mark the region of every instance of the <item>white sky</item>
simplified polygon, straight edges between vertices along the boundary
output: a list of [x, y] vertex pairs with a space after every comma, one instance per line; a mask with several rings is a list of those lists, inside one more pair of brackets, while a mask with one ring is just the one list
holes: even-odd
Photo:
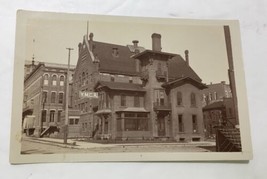
[[[158, 24], [149, 23], [117, 22], [110, 22], [90, 20], [89, 27], [89, 32], [94, 32], [94, 40], [98, 41], [123, 45], [132, 44], [132, 40], [139, 40], [139, 45], [151, 50], [152, 45], [151, 34], [154, 33], [159, 33], [162, 37], [162, 51], [179, 54], [184, 57], [184, 51], [188, 48], [189, 54], [190, 66], [193, 68], [203, 81], [203, 83], [218, 83], [222, 81], [229, 82], [227, 72], [228, 67], [226, 50], [223, 30], [223, 26], [190, 26]], [[26, 60], [31, 60], [33, 52], [36, 60], [39, 61], [57, 63], [67, 63], [68, 54], [67, 47], [71, 47], [74, 48], [71, 55], [71, 64], [76, 65], [78, 57], [78, 43], [83, 41], [83, 36], [87, 31], [87, 22], [84, 20], [70, 20], [66, 19], [56, 20], [58, 19], [48, 20], [39, 19], [37, 20], [29, 20], [27, 24], [27, 35], [26, 33], [27, 45]], [[33, 43], [33, 39], [35, 39], [35, 43]]]

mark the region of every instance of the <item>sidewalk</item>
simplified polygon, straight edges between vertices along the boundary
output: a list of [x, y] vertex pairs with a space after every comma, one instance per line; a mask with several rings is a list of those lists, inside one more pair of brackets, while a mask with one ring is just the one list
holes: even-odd
[[23, 140], [26, 140], [39, 143], [40, 143], [52, 145], [60, 147], [68, 148], [83, 149], [102, 148], [112, 147], [125, 146], [150, 146], [167, 145], [186, 146], [196, 146], [194, 147], [201, 146], [215, 146], [215, 142], [206, 141], [200, 142], [177, 143], [174, 142], [170, 143], [130, 143], [110, 144], [105, 144], [95, 143], [88, 141], [79, 141], [71, 139], [68, 139], [67, 144], [65, 144], [63, 143], [63, 139], [48, 138], [44, 138], [26, 137], [24, 135]]

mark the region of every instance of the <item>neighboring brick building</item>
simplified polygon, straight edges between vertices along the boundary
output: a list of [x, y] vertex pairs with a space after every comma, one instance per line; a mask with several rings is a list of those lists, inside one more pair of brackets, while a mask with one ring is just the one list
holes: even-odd
[[[80, 121], [79, 120], [81, 135], [87, 135], [100, 138], [121, 139], [150, 139], [161, 138], [165, 139], [169, 138], [183, 141], [202, 140], [204, 136], [204, 129], [201, 96], [201, 90], [206, 87], [198, 76], [189, 65], [188, 51], [186, 51], [186, 61], [178, 54], [165, 53], [161, 51], [161, 34], [152, 34], [152, 50], [146, 50], [138, 45], [138, 41], [133, 41], [133, 45], [124, 46], [94, 41], [92, 32], [88, 39], [84, 35], [83, 42], [79, 44], [79, 56], [74, 77], [73, 84], [74, 108], [81, 110]], [[82, 92], [98, 92], [99, 99], [82, 98], [79, 94]]]
[[[26, 61], [25, 66], [26, 70], [30, 68], [27, 72], [25, 72], [26, 77], [24, 79], [24, 90], [23, 113], [23, 119], [28, 116], [34, 116], [34, 124], [32, 127], [36, 136], [41, 136], [41, 127], [43, 132], [49, 128], [53, 128], [52, 132], [59, 129], [61, 114], [65, 107], [66, 74], [67, 70], [67, 65], [47, 63], [38, 62], [38, 65], [32, 64], [31, 68]], [[72, 74], [74, 70], [74, 66], [71, 66], [70, 74]], [[71, 95], [70, 97], [70, 105], [71, 103]]]
[[214, 102], [208, 105], [203, 108], [203, 112], [205, 128], [206, 133], [205, 134], [207, 138], [214, 138], [216, 134], [216, 128], [224, 126], [228, 126], [233, 127], [238, 124], [235, 118], [235, 112], [234, 108], [233, 99], [231, 98], [223, 98], [223, 100]]
[[210, 104], [214, 102], [221, 101], [224, 99], [222, 98], [231, 98], [232, 96], [230, 85], [225, 83], [225, 81], [220, 82], [222, 83], [211, 83], [208, 85], [207, 86], [208, 88], [202, 90], [202, 103], [203, 107]]

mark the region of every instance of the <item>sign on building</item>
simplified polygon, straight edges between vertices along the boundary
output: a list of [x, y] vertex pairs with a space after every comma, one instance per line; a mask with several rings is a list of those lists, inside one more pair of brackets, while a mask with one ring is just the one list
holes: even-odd
[[96, 92], [90, 92], [84, 91], [80, 91], [79, 93], [79, 97], [82, 98], [98, 98], [98, 93]]

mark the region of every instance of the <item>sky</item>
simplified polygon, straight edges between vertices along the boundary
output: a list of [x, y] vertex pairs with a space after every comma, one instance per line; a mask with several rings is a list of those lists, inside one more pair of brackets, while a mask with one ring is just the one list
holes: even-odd
[[[184, 25], [163, 23], [158, 23], [154, 21], [150, 23], [139, 21], [128, 20], [120, 21], [110, 21], [95, 19], [90, 19], [88, 31], [94, 33], [94, 40], [97, 41], [117, 44], [122, 45], [132, 44], [132, 40], [139, 40], [139, 45], [148, 49], [152, 49], [152, 42], [151, 37], [152, 33], [157, 33], [161, 34], [161, 39], [162, 51], [172, 53], [179, 54], [184, 58], [184, 51], [189, 49], [189, 61], [190, 65], [200, 77], [203, 83], [209, 84], [210, 82], [214, 83], [218, 83], [222, 81], [229, 83], [227, 71], [228, 70], [228, 66], [225, 42], [223, 30], [223, 26]], [[71, 64], [76, 65], [78, 57], [78, 43], [83, 41], [83, 37], [87, 32], [87, 21], [83, 19], [44, 19], [38, 18], [40, 19], [30, 19], [27, 21], [26, 34], [26, 56], [25, 60], [31, 60], [33, 53], [36, 61], [67, 64], [68, 56], [68, 52], [66, 48], [70, 47], [75, 49], [71, 53]]]

